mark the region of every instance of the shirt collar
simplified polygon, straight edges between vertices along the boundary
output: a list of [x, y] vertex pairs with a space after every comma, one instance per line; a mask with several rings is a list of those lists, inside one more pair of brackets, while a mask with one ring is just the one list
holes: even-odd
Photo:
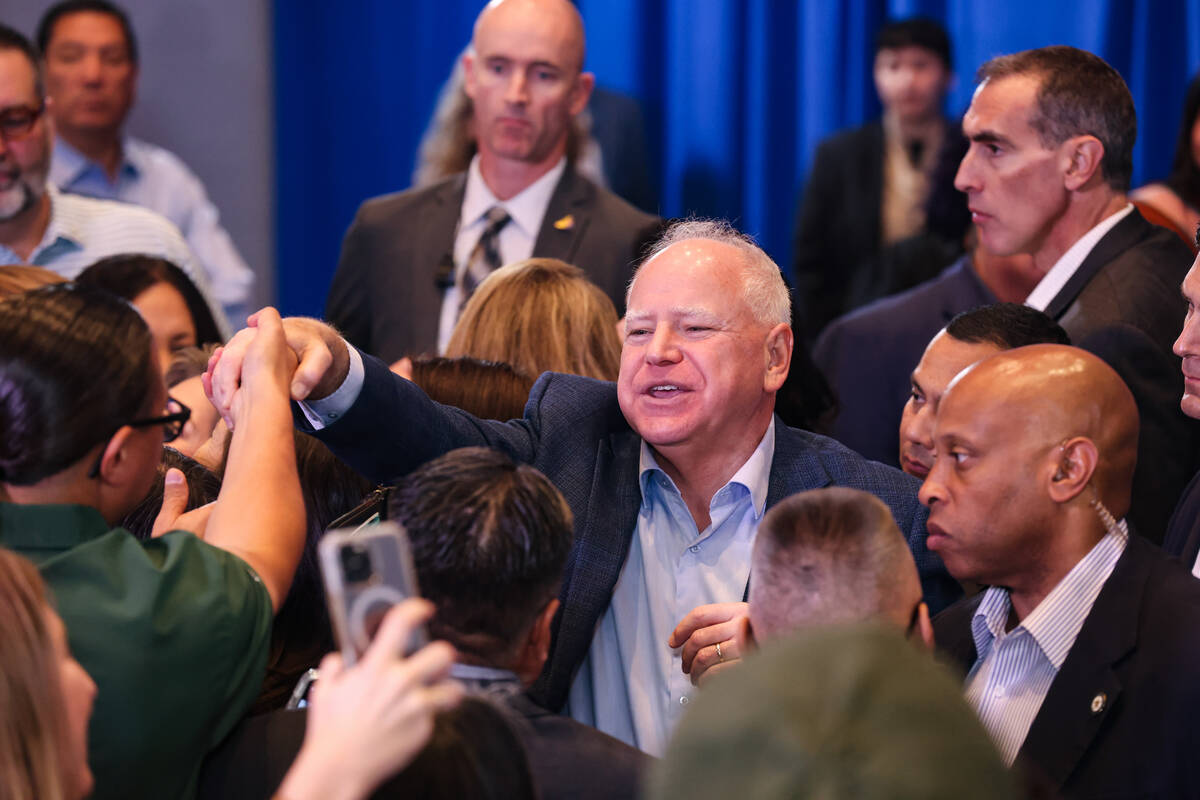
[[[764, 512], [775, 445], [775, 419], [773, 415], [763, 437], [746, 462], [738, 469], [725, 486], [736, 484], [744, 487], [750, 494], [756, 519], [760, 519]], [[678, 494], [678, 489], [668, 474], [658, 466], [652, 449], [644, 439], [641, 442], [639, 462], [639, 481], [643, 504], [650, 488], [650, 482], [657, 476]]]
[[1028, 632], [1057, 671], [1065, 660], [1094, 604], [1096, 599], [1124, 550], [1129, 536], [1127, 524], [1123, 519], [1100, 540], [1084, 558], [1080, 560], [1030, 614], [1008, 634], [1004, 632], [1010, 612], [1009, 590], [995, 586], [988, 588], [972, 619], [972, 630], [978, 657], [984, 658], [995, 640], [1022, 630]]
[[[102, 166], [88, 158], [60, 137], [56, 137], [54, 152], [54, 159], [60, 166], [62, 178], [61, 186], [68, 187], [90, 169], [94, 169], [107, 180], [108, 177]], [[136, 179], [144, 170], [142, 154], [132, 138], [123, 138], [121, 148], [121, 161], [118, 168], [118, 174], [126, 174]]]
[[467, 172], [467, 181], [461, 208], [460, 225], [465, 226], [475, 224], [493, 207], [499, 205], [507, 211], [515, 224], [530, 238], [535, 239], [540, 229], [551, 197], [566, 168], [566, 157], [561, 158], [555, 166], [512, 198], [502, 201], [495, 197], [483, 178], [479, 164], [479, 155], [472, 159]]
[[62, 203], [62, 193], [51, 183], [46, 183], [46, 192], [51, 204], [50, 216], [47, 228], [35, 252], [39, 251], [60, 240], [64, 240], [68, 243], [78, 248], [83, 247], [81, 227], [82, 220], [73, 213], [69, 203]]
[[50, 505], [0, 503], [0, 543], [15, 550], [66, 550], [109, 532], [110, 527], [97, 509], [88, 506], [72, 504]]
[[1134, 210], [1132, 203], [1127, 203], [1125, 207], [1105, 218], [1076, 241], [1058, 260], [1044, 276], [1025, 301], [1025, 305], [1044, 311], [1082, 264], [1087, 256], [1095, 246], [1112, 228]]

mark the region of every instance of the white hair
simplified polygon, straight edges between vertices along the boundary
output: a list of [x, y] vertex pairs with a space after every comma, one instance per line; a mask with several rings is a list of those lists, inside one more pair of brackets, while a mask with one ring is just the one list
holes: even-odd
[[751, 237], [737, 230], [725, 220], [690, 218], [671, 223], [653, 244], [629, 283], [626, 296], [627, 307], [635, 283], [642, 267], [668, 248], [683, 241], [699, 239], [721, 243], [735, 248], [743, 253], [742, 295], [756, 322], [771, 327], [780, 324], [791, 324], [791, 304], [788, 290], [778, 266], [755, 242]]

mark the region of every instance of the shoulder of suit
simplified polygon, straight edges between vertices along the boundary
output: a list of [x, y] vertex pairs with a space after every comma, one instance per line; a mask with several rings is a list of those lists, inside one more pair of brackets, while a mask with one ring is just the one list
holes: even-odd
[[828, 475], [833, 485], [862, 489], [876, 494], [886, 501], [895, 500], [900, 497], [908, 498], [916, 505], [916, 494], [920, 484], [916, 479], [893, 467], [869, 460], [857, 452], [829, 437], [784, 425], [777, 420], [775, 458], [802, 460], [806, 458], [815, 458]]
[[613, 383], [571, 374], [547, 372], [538, 377], [530, 393], [530, 401], [536, 403], [543, 424], [564, 424], [573, 428], [582, 425], [589, 425], [607, 428], [629, 428], [621, 412], [617, 397], [616, 385]]
[[406, 190], [377, 196], [367, 199], [361, 204], [356, 217], [356, 221], [368, 223], [391, 220], [394, 216], [410, 213], [414, 209], [434, 201], [445, 201], [462, 191], [466, 174], [460, 173], [449, 177], [428, 186], [411, 188]]
[[582, 197], [591, 204], [594, 213], [627, 228], [642, 229], [661, 224], [661, 218], [642, 211], [608, 189], [599, 185], [580, 173], [568, 167], [563, 179], [571, 181], [570, 192], [577, 197]]
[[879, 121], [873, 121], [857, 127], [844, 129], [836, 132], [825, 138], [819, 143], [818, 148], [823, 154], [843, 154], [848, 156], [857, 154], [864, 150], [880, 147], [883, 139], [882, 126]]

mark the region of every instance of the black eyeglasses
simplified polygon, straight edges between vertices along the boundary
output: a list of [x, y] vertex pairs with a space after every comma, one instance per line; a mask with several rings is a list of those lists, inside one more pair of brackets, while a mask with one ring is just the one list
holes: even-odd
[[[174, 441], [181, 433], [185, 424], [189, 420], [191, 411], [189, 407], [177, 400], [168, 396], [167, 405], [167, 414], [155, 417], [133, 420], [123, 424], [132, 427], [146, 427], [156, 425], [163, 425], [163, 444]], [[103, 448], [88, 475], [91, 480], [98, 477], [104, 450]]]
[[15, 141], [23, 138], [30, 133], [35, 123], [45, 111], [44, 101], [39, 107], [33, 108], [26, 106], [9, 107], [0, 112], [0, 138], [7, 142]]

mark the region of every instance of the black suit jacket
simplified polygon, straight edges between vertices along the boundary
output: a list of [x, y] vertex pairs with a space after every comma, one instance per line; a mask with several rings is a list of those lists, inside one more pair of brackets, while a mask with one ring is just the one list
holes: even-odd
[[[464, 172], [428, 187], [369, 199], [360, 208], [345, 237], [341, 257], [327, 297], [325, 315], [354, 345], [391, 363], [402, 356], [435, 352], [444, 285], [453, 280], [453, 248], [466, 181]], [[580, 267], [612, 299], [619, 312], [623, 311], [625, 287], [643, 247], [657, 233], [662, 220], [637, 210], [608, 191], [594, 185], [568, 166], [551, 196], [533, 252], [535, 256], [558, 258]], [[570, 216], [570, 226], [562, 224]]]
[[[546, 373], [534, 385], [522, 420], [504, 422], [481, 420], [460, 410], [432, 402], [412, 383], [394, 375], [377, 359], [365, 358], [365, 384], [355, 403], [338, 421], [315, 434], [345, 461], [375, 480], [387, 482], [450, 450], [467, 446], [492, 446], [542, 471], [562, 492], [575, 518], [575, 539], [565, 570], [550, 657], [531, 694], [544, 707], [557, 711], [563, 707], [576, 671], [588, 651], [596, 628], [608, 606], [631, 542], [641, 502], [638, 474], [640, 439], [622, 415], [613, 384], [575, 376]], [[925, 547], [927, 510], [916, 501], [917, 481], [904, 473], [866, 460], [831, 439], [787, 427], [777, 420], [774, 458], [768, 480], [767, 508], [794, 492], [831, 485], [850, 486], [874, 493], [887, 503], [912, 550], [930, 609], [942, 609], [962, 592], [936, 556]]]
[[[1035, 718], [1015, 763], [1044, 778], [1067, 798], [1200, 798], [1200, 770], [1195, 766], [1200, 739], [1200, 679], [1200, 584], [1156, 546], [1134, 535], [1105, 584]], [[934, 620], [938, 648], [966, 673], [977, 659], [970, 623], [982, 594], [957, 602]]]
[[1065, 286], [1044, 310], [1068, 332], [1073, 343], [1104, 359], [1117, 371], [1133, 393], [1139, 409], [1140, 432], [1137, 469], [1134, 476], [1132, 507], [1128, 516], [1139, 533], [1162, 544], [1169, 516], [1194, 470], [1199, 441], [1197, 423], [1184, 415], [1179, 406], [1182, 384], [1180, 359], [1171, 350], [1186, 311], [1179, 287], [1193, 259], [1189, 249], [1174, 233], [1149, 223], [1135, 209], [1097, 243]]
[[[877, 121], [832, 135], [818, 145], [796, 219], [793, 250], [798, 317], [795, 326], [810, 342], [831, 319], [874, 299], [908, 288], [932, 277], [959, 254], [958, 240], [966, 223], [964, 198], [952, 190], [953, 170], [938, 168], [932, 177], [931, 192], [955, 207], [930, 207], [929, 227], [948, 228], [933, 234], [919, 234], [885, 249], [882, 243], [882, 211], [885, 134], [881, 122]], [[944, 157], [952, 156], [961, 140], [958, 124], [945, 120]]]
[[[614, 800], [637, 797], [643, 772], [652, 760], [646, 754], [575, 720], [550, 713], [522, 693], [503, 700], [525, 724], [513, 724], [522, 740], [541, 800]], [[197, 800], [265, 800], [275, 793], [299, 751], [305, 734], [307, 709], [291, 711], [279, 710], [244, 720], [203, 763]], [[402, 777], [381, 788], [373, 797], [401, 797], [406, 784]]]
[[835, 320], [821, 333], [813, 352], [813, 359], [828, 380], [839, 401], [839, 411], [829, 435], [871, 460], [898, 466], [898, 430], [903, 408], [911, 391], [911, 374], [932, 337], [958, 313], [997, 301], [971, 268], [969, 256], [962, 257], [937, 277], [900, 294], [884, 298]]
[[1163, 549], [1169, 554], [1178, 557], [1185, 568], [1190, 571], [1200, 553], [1200, 472], [1198, 472], [1187, 486], [1170, 519]]

